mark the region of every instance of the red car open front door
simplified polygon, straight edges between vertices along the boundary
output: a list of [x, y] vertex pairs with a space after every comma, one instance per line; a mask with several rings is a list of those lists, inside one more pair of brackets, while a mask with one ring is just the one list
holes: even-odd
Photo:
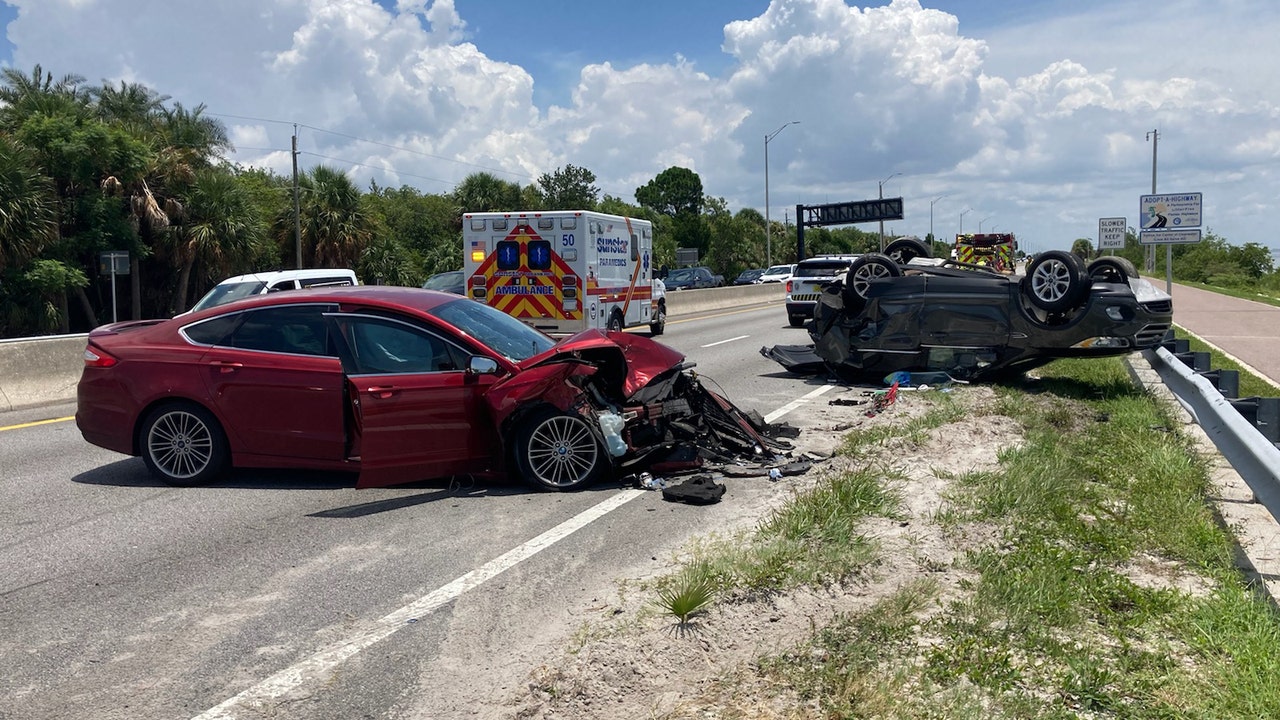
[[410, 323], [384, 317], [357, 315], [330, 316], [349, 350], [343, 360], [347, 373], [361, 468], [357, 488], [382, 487], [423, 479], [488, 470], [500, 445], [481, 397], [496, 377], [465, 373], [467, 352], [441, 335]]

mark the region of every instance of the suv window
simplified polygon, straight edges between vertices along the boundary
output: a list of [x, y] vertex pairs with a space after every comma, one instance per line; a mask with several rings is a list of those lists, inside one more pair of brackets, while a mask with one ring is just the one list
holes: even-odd
[[851, 260], [833, 259], [829, 260], [804, 261], [798, 265], [794, 274], [795, 277], [833, 277], [846, 271], [851, 264]]

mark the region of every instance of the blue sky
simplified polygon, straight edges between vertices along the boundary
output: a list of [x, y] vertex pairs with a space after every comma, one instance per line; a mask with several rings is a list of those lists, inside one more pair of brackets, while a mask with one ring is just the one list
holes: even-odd
[[974, 0], [651, 0], [647, 2], [456, 0], [0, 0], [0, 63], [27, 72], [37, 63], [56, 75], [79, 74], [91, 81], [139, 81], [189, 106], [202, 103], [229, 126], [237, 162], [287, 171], [294, 122], [304, 165], [323, 162], [346, 170], [356, 181], [443, 192], [481, 168], [522, 184], [570, 163], [593, 170], [602, 191], [633, 202], [635, 189], [671, 165], [698, 171], [707, 194], [764, 212], [763, 136], [795, 119], [769, 146], [771, 216], [794, 216], [794, 205], [874, 198], [883, 179], [886, 196], [903, 196], [906, 217], [887, 228], [894, 233], [943, 236], [978, 229], [1016, 232], [1028, 248], [1068, 247], [1076, 237], [1097, 237], [1097, 218], [1123, 216], [1137, 225], [1139, 196], [1151, 190], [1151, 129], [1161, 129], [1159, 191], [1204, 193], [1205, 226], [1232, 241], [1276, 245], [1269, 224], [1280, 189], [1280, 49], [1280, 4], [1269, 0], [1021, 0], [1015, 3]]

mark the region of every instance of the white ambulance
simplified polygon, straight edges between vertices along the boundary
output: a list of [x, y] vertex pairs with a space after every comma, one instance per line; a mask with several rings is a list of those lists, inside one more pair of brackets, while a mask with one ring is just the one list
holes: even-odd
[[665, 325], [665, 285], [653, 277], [653, 233], [650, 221], [587, 211], [517, 211], [509, 212], [466, 213], [463, 217], [464, 272], [467, 296], [505, 312], [546, 333], [573, 333], [589, 328], [618, 329], [647, 325], [654, 336], [662, 333]]

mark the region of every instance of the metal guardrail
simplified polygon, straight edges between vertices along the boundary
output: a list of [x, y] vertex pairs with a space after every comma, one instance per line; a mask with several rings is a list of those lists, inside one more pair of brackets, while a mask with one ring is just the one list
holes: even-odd
[[1280, 398], [1228, 399], [1219, 388], [1219, 383], [1233, 396], [1238, 385], [1238, 372], [1228, 370], [1209, 370], [1209, 353], [1190, 353], [1176, 340], [1166, 340], [1166, 345], [1142, 352], [1165, 384], [1254, 493], [1273, 518], [1280, 520], [1280, 450], [1276, 442], [1276, 434], [1280, 432]]

